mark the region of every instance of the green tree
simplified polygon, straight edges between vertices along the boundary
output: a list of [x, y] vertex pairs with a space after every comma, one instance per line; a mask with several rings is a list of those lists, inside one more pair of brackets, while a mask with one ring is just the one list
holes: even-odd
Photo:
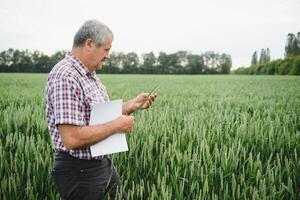
[[296, 55], [300, 55], [300, 32], [297, 33], [297, 39], [296, 37], [297, 43], [297, 50]]
[[257, 56], [257, 51], [255, 51], [252, 56], [251, 63], [252, 66], [255, 65], [259, 64], [258, 63]]
[[259, 64], [262, 64], [266, 62], [266, 53], [265, 49], [262, 48], [261, 51], [259, 60]]
[[293, 59], [291, 58], [287, 58], [283, 60], [281, 60], [278, 64], [277, 69], [277, 73], [281, 75], [285, 75], [289, 74], [290, 68], [291, 67], [293, 63]]
[[295, 37], [292, 43], [293, 55], [295, 56], [300, 55], [300, 32], [298, 32], [297, 35], [297, 37]]
[[66, 50], [62, 50], [60, 51], [56, 51], [53, 55], [48, 58], [50, 58], [49, 63], [50, 66], [49, 69], [52, 69], [60, 60], [64, 58], [67, 52]]
[[168, 59], [169, 59], [167, 54], [164, 52], [159, 52], [159, 55], [157, 60], [158, 64], [158, 68], [157, 73], [162, 74], [166, 73], [169, 71], [167, 70], [168, 64]]
[[123, 73], [138, 73], [139, 61], [138, 55], [136, 53], [132, 52], [127, 54], [126, 54], [123, 59]]
[[110, 54], [110, 58], [106, 61], [101, 70], [101, 73], [121, 73], [121, 71], [123, 68], [123, 60], [125, 56], [125, 54], [120, 52], [113, 52]]
[[217, 69], [219, 57], [219, 55], [212, 51], [208, 51], [203, 54], [202, 55], [204, 62], [204, 73], [207, 74], [216, 74], [218, 73]]
[[26, 51], [20, 51], [19, 54], [19, 58], [18, 69], [17, 67], [18, 72], [33, 72], [32, 67], [31, 52], [30, 54], [29, 50], [24, 50]]
[[177, 63], [175, 65], [176, 73], [178, 74], [187, 73], [188, 60], [187, 58], [189, 54], [187, 51], [179, 51], [176, 53], [177, 59]]
[[229, 74], [230, 72], [230, 71], [232, 64], [231, 56], [225, 54], [221, 54], [220, 58], [218, 59], [220, 59], [218, 67], [217, 66], [218, 70], [217, 71], [221, 74]]
[[285, 56], [286, 58], [289, 57], [297, 55], [300, 55], [300, 40], [299, 42], [300, 36], [300, 32], [298, 32], [297, 37], [297, 39], [293, 33], [290, 33], [288, 34], [285, 48]]
[[193, 54], [191, 54], [187, 56], [188, 63], [186, 67], [186, 69], [187, 73], [196, 74], [201, 74], [203, 73], [204, 65], [203, 57], [202, 57], [199, 55]]
[[153, 52], [148, 53], [142, 54], [143, 62], [143, 64], [141, 66], [141, 73], [152, 74], [150, 73], [155, 73], [156, 69], [156, 65], [157, 61], [155, 56]]
[[264, 68], [264, 74], [273, 75], [275, 74], [276, 70], [277, 62], [279, 61], [274, 61], [270, 62], [266, 63], [266, 64]]
[[293, 63], [289, 74], [292, 75], [300, 75], [300, 56], [295, 56], [297, 57], [294, 57], [293, 61], [294, 61]]
[[12, 70], [12, 69], [11, 65], [13, 64], [13, 60], [12, 59], [14, 50], [11, 48], [6, 51], [4, 51], [0, 53], [0, 66], [1, 72], [11, 72]]
[[267, 48], [265, 58], [265, 63], [266, 63], [271, 61], [271, 57], [269, 48]]

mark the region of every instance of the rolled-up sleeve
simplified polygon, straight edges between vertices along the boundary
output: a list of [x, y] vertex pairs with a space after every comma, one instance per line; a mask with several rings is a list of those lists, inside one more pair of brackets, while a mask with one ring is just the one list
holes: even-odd
[[64, 78], [57, 80], [53, 85], [53, 91], [52, 96], [53, 108], [55, 119], [55, 125], [62, 124], [78, 125], [80, 126], [84, 124], [83, 119], [83, 103], [82, 94], [83, 92], [80, 86], [76, 81], [71, 79], [72, 78]]

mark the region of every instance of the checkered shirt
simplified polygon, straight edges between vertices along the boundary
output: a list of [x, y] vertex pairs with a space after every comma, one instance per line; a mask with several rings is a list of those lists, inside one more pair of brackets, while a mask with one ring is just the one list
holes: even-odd
[[105, 87], [97, 76], [95, 72], [89, 72], [87, 68], [75, 57], [69, 53], [67, 53], [64, 59], [55, 65], [49, 74], [45, 90], [45, 96], [46, 112], [48, 127], [52, 141], [53, 147], [55, 150], [66, 151], [71, 155], [77, 158], [90, 160], [91, 159], [101, 159], [101, 156], [92, 158], [89, 147], [87, 148], [74, 149], [70, 150], [66, 149], [62, 141], [57, 125], [62, 124], [67, 124], [81, 126], [85, 126], [89, 125], [91, 110], [92, 105], [96, 103], [107, 102], [109, 98]]

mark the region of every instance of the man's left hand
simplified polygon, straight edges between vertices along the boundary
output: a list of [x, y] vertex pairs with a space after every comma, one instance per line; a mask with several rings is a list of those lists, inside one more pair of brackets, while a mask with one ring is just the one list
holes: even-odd
[[134, 100], [135, 108], [147, 109], [150, 108], [157, 97], [157, 93], [155, 92], [156, 93], [152, 93], [149, 97], [149, 93], [142, 93], [137, 96]]

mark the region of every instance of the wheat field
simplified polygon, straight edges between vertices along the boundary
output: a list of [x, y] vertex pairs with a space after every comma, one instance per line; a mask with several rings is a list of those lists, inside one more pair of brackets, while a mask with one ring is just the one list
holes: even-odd
[[[142, 91], [148, 91], [155, 85], [160, 84], [158, 99], [150, 110], [135, 113], [135, 127], [127, 137], [129, 152], [111, 155], [130, 199], [287, 199], [300, 199], [300, 77], [290, 76], [235, 76], [147, 75], [100, 75], [99, 76], [106, 86], [111, 99], [130, 99]], [[19, 199], [59, 199], [51, 178], [53, 152], [44, 113], [44, 90], [47, 74], [0, 74], [0, 181], [0, 200]]]

